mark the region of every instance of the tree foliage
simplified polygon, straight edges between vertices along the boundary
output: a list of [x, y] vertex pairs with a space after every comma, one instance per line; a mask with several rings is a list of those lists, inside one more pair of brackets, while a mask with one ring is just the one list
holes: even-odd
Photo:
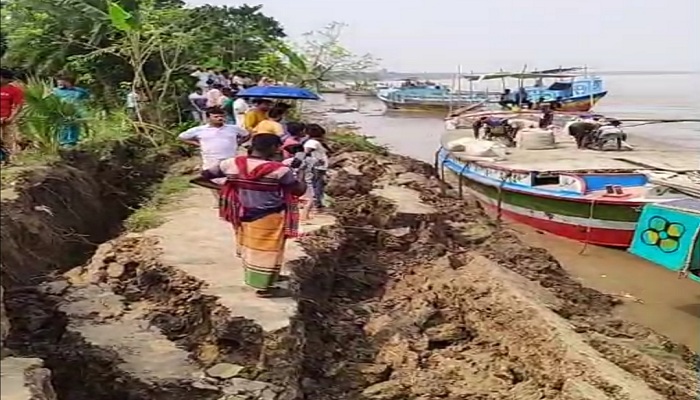
[[261, 6], [222, 7], [206, 6], [185, 9], [183, 1], [171, 0], [8, 0], [3, 2], [2, 26], [7, 42], [7, 49], [3, 58], [3, 65], [13, 67], [33, 75], [52, 76], [66, 69], [78, 75], [81, 84], [89, 86], [92, 93], [106, 104], [116, 104], [122, 100], [117, 95], [125, 82], [147, 86], [155, 91], [148, 98], [163, 99], [163, 93], [170, 94], [175, 84], [190, 84], [185, 66], [206, 64], [211, 67], [226, 68], [242, 60], [255, 60], [261, 58], [267, 50], [266, 44], [278, 41], [285, 36], [279, 22], [261, 13]]
[[366, 71], [378, 65], [378, 60], [369, 54], [356, 55], [342, 45], [341, 38], [343, 31], [348, 25], [338, 22], [332, 22], [320, 30], [312, 31], [305, 34], [301, 43], [280, 49], [288, 59], [292, 75], [299, 77], [302, 84], [319, 87], [323, 82], [339, 79], [344, 76]]
[[87, 87], [100, 107], [111, 109], [122, 106], [126, 89], [138, 88], [143, 91], [148, 102], [144, 111], [147, 122], [163, 126], [172, 122], [179, 113], [177, 97], [190, 90], [193, 80], [189, 75], [191, 66], [240, 70], [251, 74], [318, 88], [323, 82], [335, 79], [350, 72], [361, 72], [373, 67], [377, 61], [370, 55], [355, 55], [344, 47], [340, 40], [346, 24], [334, 22], [320, 30], [307, 33], [299, 43], [289, 43], [281, 26], [276, 20], [264, 14], [260, 5], [186, 7], [183, 0], [4, 0], [2, 18], [3, 66], [18, 69], [29, 75], [48, 78], [68, 70], [79, 79], [80, 85]]

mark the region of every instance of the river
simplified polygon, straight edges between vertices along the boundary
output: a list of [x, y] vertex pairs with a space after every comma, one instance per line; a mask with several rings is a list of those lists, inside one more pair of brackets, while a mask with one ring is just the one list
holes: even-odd
[[[605, 84], [609, 93], [594, 109], [603, 114], [620, 118], [693, 118], [700, 119], [700, 74], [688, 74], [684, 75], [616, 75], [605, 77]], [[383, 105], [378, 99], [361, 97], [347, 97], [341, 94], [324, 94], [324, 107], [356, 108], [358, 112], [333, 115], [335, 120], [349, 122], [354, 122], [367, 134], [375, 137], [377, 142], [389, 146], [396, 152], [427, 161], [431, 160], [440, 136], [444, 131], [444, 124], [439, 115], [428, 116], [397, 112], [386, 113]], [[700, 153], [700, 122], [641, 126], [628, 129], [628, 134], [663, 142], [673, 146], [682, 146], [686, 149], [697, 149]], [[501, 88], [493, 84], [488, 89], [497, 91]], [[487, 89], [481, 85], [478, 89]]]
[[[700, 284], [689, 280], [679, 280], [675, 273], [637, 258], [623, 251], [590, 246], [580, 255], [582, 247], [580, 243], [542, 233], [518, 224], [510, 224], [511, 228], [520, 234], [521, 238], [533, 246], [545, 248], [557, 258], [564, 268], [586, 285], [601, 291], [618, 295], [626, 301], [619, 310], [623, 317], [649, 327], [700, 352]], [[620, 118], [700, 118], [700, 75], [619, 75], [604, 77], [609, 94], [595, 107], [597, 112]], [[373, 136], [375, 141], [388, 147], [395, 152], [431, 163], [445, 125], [441, 117], [396, 112], [386, 113], [383, 104], [375, 98], [349, 98], [341, 94], [326, 94], [322, 108], [356, 108], [357, 112], [332, 114], [335, 121], [354, 122], [366, 135]], [[630, 128], [626, 130], [633, 140], [634, 135], [662, 143], [667, 146], [699, 151], [696, 155], [700, 155], [700, 123], [677, 123]], [[679, 156], [689, 156], [687, 151]], [[488, 90], [501, 90], [495, 87]]]

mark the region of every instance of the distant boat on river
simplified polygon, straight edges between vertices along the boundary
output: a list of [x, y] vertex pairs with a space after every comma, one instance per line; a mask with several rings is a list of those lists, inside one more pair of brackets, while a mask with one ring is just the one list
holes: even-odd
[[400, 86], [379, 90], [376, 97], [383, 102], [389, 110], [422, 111], [439, 111], [446, 112], [451, 109], [458, 108], [467, 105], [492, 102], [499, 99], [498, 94], [490, 94], [487, 92], [461, 92], [455, 91], [446, 86], [437, 84], [427, 81], [421, 81], [410, 79], [402, 80]]

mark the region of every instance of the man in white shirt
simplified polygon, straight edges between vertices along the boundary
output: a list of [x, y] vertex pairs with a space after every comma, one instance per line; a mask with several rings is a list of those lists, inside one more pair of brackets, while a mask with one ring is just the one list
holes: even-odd
[[247, 139], [248, 135], [247, 131], [234, 125], [229, 125], [225, 124], [225, 111], [219, 108], [207, 109], [208, 124], [199, 126], [186, 130], [177, 137], [184, 142], [199, 147], [202, 158], [202, 169], [207, 169], [219, 164], [224, 159], [232, 158], [236, 156], [239, 143]]
[[250, 108], [245, 98], [238, 97], [233, 103], [232, 107], [233, 111], [235, 117], [236, 125], [244, 129], [245, 115]]
[[211, 75], [207, 72], [203, 71], [201, 67], [194, 67], [194, 71], [189, 75], [197, 79], [196, 86], [202, 90], [202, 92], [206, 90], [208, 86], [207, 82], [211, 79]]

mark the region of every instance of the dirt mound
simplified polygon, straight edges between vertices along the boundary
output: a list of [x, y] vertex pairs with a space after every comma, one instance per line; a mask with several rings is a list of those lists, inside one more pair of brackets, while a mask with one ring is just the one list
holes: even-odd
[[[512, 234], [489, 219], [473, 202], [457, 200], [453, 194], [438, 196], [441, 187], [428, 165], [401, 157], [381, 157], [364, 153], [343, 155], [335, 160], [330, 187], [339, 226], [304, 241], [312, 260], [296, 269], [300, 296], [298, 334], [304, 335], [301, 383], [306, 398], [325, 399], [653, 399], [691, 400], [695, 397], [694, 356], [687, 348], [671, 344], [667, 339], [637, 325], [613, 318], [611, 312], [618, 301], [612, 297], [581, 286], [545, 251], [524, 245]], [[418, 192], [427, 211], [412, 214], [390, 199], [373, 194], [377, 186], [402, 188]]]

